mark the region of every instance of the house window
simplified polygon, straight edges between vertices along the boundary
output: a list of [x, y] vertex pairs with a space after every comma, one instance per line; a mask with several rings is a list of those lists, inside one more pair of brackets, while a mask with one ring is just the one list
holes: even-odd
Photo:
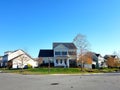
[[57, 51], [56, 50], [55, 55], [60, 55], [60, 53], [61, 52]]
[[65, 51], [61, 53], [63, 54], [61, 55], [67, 55], [67, 52]]
[[67, 59], [64, 59], [65, 65], [67, 64]]
[[62, 59], [60, 59], [60, 64], [62, 64]]
[[56, 59], [56, 63], [58, 64], [58, 59]]

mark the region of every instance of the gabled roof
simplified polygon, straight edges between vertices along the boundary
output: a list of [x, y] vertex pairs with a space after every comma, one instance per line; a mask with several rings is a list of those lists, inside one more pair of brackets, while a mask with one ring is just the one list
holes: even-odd
[[116, 55], [105, 55], [104, 58], [107, 59], [111, 57], [114, 58], [119, 57]]
[[98, 61], [98, 56], [101, 54], [97, 54], [93, 52], [87, 52], [86, 54], [90, 55], [93, 61], [96, 61], [94, 62]]
[[54, 51], [52, 50], [40, 50], [39, 53], [38, 57], [54, 57]]
[[61, 45], [61, 44], [68, 48], [69, 49], [77, 49], [75, 45], [73, 44], [75, 43], [53, 43], [53, 49], [59, 45]]
[[99, 54], [94, 54], [98, 57], [102, 55]]
[[23, 55], [22, 53], [21, 55], [19, 55], [9, 60], [8, 62], [13, 60]]
[[[22, 51], [24, 53], [21, 53], [16, 56], [15, 56], [9, 60], [9, 61], [19, 57], [19, 56], [26, 55], [33, 60], [34, 60], [31, 56], [21, 49], [17, 49], [19, 50], [11, 51], [11, 54], [10, 55], [15, 53], [19, 51]], [[7, 54], [2, 57], [6, 56], [10, 56]]]

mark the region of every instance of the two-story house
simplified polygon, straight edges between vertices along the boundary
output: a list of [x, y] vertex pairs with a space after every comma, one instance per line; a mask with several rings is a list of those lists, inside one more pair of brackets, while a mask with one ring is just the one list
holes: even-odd
[[53, 43], [53, 50], [40, 50], [38, 57], [41, 58], [42, 56], [43, 60], [43, 63], [48, 63], [48, 59], [50, 59], [47, 57], [50, 57], [52, 63], [53, 62], [54, 63], [54, 67], [69, 67], [67, 68], [71, 67], [75, 67], [76, 66], [77, 56], [77, 50], [76, 46], [72, 43], [61, 43], [55, 42], [57, 43]]
[[77, 50], [76, 46], [72, 43], [53, 43], [54, 57], [54, 66], [58, 66], [69, 67], [76, 66], [77, 54]]
[[110, 67], [119, 67], [120, 65], [120, 60], [118, 56], [116, 55], [106, 55], [104, 56], [107, 66]]
[[92, 60], [93, 58], [92, 66], [93, 70], [95, 68], [100, 68], [107, 67], [107, 65], [106, 65], [104, 57], [103, 57], [99, 54], [95, 53], [92, 53]]

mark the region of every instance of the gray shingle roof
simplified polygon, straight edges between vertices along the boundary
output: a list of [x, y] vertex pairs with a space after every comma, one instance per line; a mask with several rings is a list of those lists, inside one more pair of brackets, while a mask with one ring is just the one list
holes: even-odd
[[77, 49], [75, 45], [73, 44], [75, 43], [53, 43], [53, 49], [59, 45], [61, 45], [61, 44], [70, 49]]
[[54, 57], [54, 51], [52, 50], [40, 50], [39, 53], [38, 57]]

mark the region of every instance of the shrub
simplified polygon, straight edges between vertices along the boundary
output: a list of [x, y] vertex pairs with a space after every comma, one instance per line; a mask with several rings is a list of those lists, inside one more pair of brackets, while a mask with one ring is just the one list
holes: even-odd
[[27, 63], [28, 68], [32, 68], [32, 65], [28, 64]]

